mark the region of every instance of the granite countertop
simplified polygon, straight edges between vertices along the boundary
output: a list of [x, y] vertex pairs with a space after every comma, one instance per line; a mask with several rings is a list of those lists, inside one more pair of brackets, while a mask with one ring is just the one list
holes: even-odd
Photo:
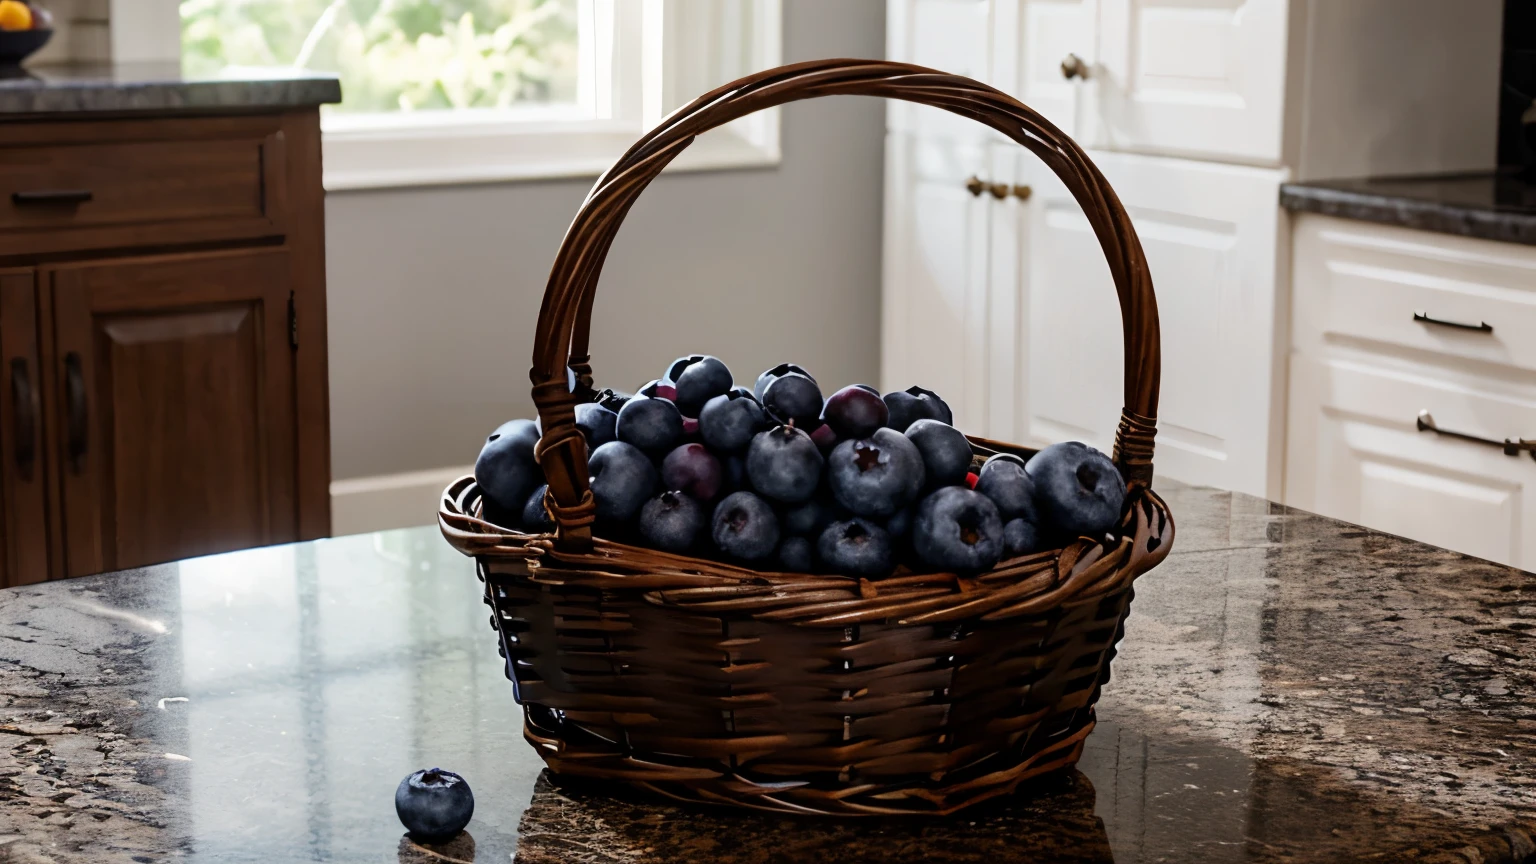
[[[23, 862], [293, 861], [746, 862], [1287, 862], [1400, 861], [1502, 864], [1536, 858], [1536, 576], [1234, 494], [1162, 483], [1180, 531], [1171, 557], [1139, 581], [1127, 631], [1080, 769], [949, 819], [834, 821], [695, 809], [550, 780], [523, 735], [470, 562], [448, 548], [433, 527], [248, 551], [117, 574], [0, 590], [0, 860]], [[475, 819], [455, 842], [427, 851], [405, 839], [392, 807], [393, 788], [408, 771], [433, 765], [463, 772], [477, 796]]]
[[0, 76], [0, 114], [28, 114], [70, 112], [164, 112], [311, 106], [339, 102], [342, 94], [337, 78], [304, 70], [278, 70], [270, 77], [255, 76], [207, 78], [185, 75], [176, 63], [132, 63], [109, 66], [43, 66], [13, 71]]
[[1383, 177], [1291, 183], [1281, 187], [1281, 205], [1288, 209], [1456, 235], [1529, 245], [1536, 244], [1536, 184], [1512, 172], [1486, 172], [1470, 174]]

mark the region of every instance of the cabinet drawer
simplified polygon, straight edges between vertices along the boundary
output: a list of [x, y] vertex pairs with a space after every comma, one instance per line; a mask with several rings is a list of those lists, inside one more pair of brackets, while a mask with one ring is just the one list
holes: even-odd
[[124, 121], [31, 124], [0, 127], [0, 255], [34, 255], [81, 249], [144, 247], [281, 234], [283, 218], [283, 140], [274, 118], [209, 118], [192, 120]]
[[[1436, 360], [1468, 360], [1536, 372], [1536, 251], [1517, 246], [1309, 216], [1299, 219], [1296, 238], [1297, 344], [1303, 351], [1321, 350], [1326, 343], [1369, 343], [1401, 356], [1423, 353]], [[1452, 363], [1456, 368], [1473, 368], [1464, 363]]]

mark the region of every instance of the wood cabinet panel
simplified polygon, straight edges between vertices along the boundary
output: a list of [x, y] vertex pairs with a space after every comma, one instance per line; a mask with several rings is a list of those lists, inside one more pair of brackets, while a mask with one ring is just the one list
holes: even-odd
[[295, 370], [289, 335], [288, 251], [262, 250], [118, 261], [48, 271], [54, 295], [55, 355], [67, 574], [78, 575], [294, 539], [297, 535], [295, 509]]
[[0, 387], [0, 487], [4, 487], [0, 508], [4, 521], [0, 525], [0, 567], [5, 585], [28, 584], [45, 580], [49, 574], [47, 486], [47, 461], [43, 425], [34, 272], [30, 270], [0, 272], [0, 358], [0, 372], [5, 376]]

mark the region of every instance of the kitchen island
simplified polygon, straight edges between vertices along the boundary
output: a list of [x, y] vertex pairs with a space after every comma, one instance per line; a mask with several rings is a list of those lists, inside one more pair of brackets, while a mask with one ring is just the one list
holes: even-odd
[[[1162, 483], [1180, 530], [1168, 561], [1139, 580], [1126, 635], [1080, 769], [951, 819], [832, 821], [693, 809], [551, 781], [526, 742], [470, 562], [448, 548], [435, 526], [252, 550], [0, 592], [0, 861], [150, 861], [891, 862], [1524, 862], [1536, 855], [1536, 576], [1233, 493]], [[403, 837], [391, 803], [395, 784], [411, 770], [437, 766], [464, 774], [477, 798], [468, 832], [447, 846], [424, 850]]]

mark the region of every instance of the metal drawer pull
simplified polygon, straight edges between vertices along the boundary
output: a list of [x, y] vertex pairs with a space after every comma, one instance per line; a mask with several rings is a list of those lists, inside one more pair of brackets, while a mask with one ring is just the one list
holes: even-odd
[[1439, 428], [1428, 410], [1421, 410], [1417, 417], [1416, 425], [1419, 432], [1430, 431], [1439, 435], [1500, 448], [1506, 455], [1517, 457], [1523, 452], [1529, 453], [1536, 460], [1536, 440], [1508, 439], [1501, 441]]
[[1458, 329], [1484, 333], [1492, 333], [1494, 328], [1485, 322], [1473, 324], [1451, 321], [1434, 318], [1421, 311], [1414, 311], [1413, 320], [1417, 322]]
[[978, 176], [973, 175], [965, 182], [965, 188], [974, 196], [979, 196], [982, 192], [988, 188], [988, 184], [981, 180]]
[[90, 190], [42, 190], [22, 192], [12, 192], [11, 199], [14, 205], [43, 204], [63, 204], [76, 205], [91, 201], [93, 196]]

